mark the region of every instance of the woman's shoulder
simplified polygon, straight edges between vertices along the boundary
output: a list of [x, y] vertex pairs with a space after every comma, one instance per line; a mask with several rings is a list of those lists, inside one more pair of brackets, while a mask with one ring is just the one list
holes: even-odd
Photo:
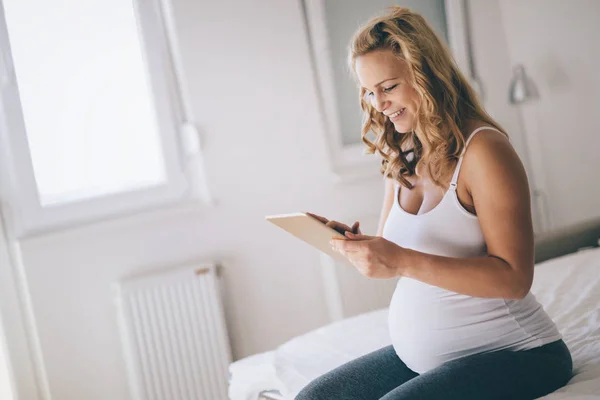
[[472, 120], [465, 124], [463, 131], [465, 143], [470, 140], [473, 141], [476, 137], [487, 136], [499, 136], [504, 138], [508, 140], [508, 135], [504, 132], [490, 124], [484, 121], [478, 120]]
[[478, 123], [470, 127], [469, 136], [466, 138], [469, 142], [464, 154], [461, 172], [466, 178], [478, 176], [487, 176], [492, 178], [498, 174], [502, 174], [522, 168], [522, 164], [517, 153], [506, 134], [496, 129], [485, 123]]
[[487, 122], [475, 120], [465, 125], [465, 144], [469, 143], [464, 150], [465, 158], [465, 163], [468, 154], [473, 158], [475, 152], [479, 156], [493, 155], [489, 152], [494, 152], [494, 150], [500, 150], [507, 147], [512, 148], [512, 144], [511, 144], [507, 134], [494, 127]]

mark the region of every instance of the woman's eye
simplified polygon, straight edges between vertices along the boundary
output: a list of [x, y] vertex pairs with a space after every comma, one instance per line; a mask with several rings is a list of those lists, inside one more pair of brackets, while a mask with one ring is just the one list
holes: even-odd
[[397, 85], [397, 84], [394, 85], [387, 88], [384, 88], [383, 91], [387, 93], [393, 90]]

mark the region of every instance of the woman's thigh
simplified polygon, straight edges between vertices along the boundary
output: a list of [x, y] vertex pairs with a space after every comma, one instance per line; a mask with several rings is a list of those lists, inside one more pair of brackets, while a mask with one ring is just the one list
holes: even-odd
[[372, 399], [377, 400], [393, 389], [418, 375], [407, 367], [396, 354], [392, 346], [388, 346], [353, 360], [323, 375], [311, 382], [297, 395], [296, 400], [368, 400]]
[[436, 399], [487, 400], [520, 400], [532, 400], [552, 392], [565, 385], [572, 378], [572, 361], [568, 350], [564, 342], [559, 341], [538, 348], [522, 351], [514, 351], [504, 350], [470, 356], [448, 362], [411, 380], [389, 392], [380, 400], [405, 400], [409, 399], [430, 400]]

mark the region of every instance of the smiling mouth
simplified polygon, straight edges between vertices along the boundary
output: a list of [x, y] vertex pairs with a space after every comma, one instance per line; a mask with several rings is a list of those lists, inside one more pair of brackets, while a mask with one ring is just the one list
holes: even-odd
[[389, 119], [393, 119], [398, 117], [404, 114], [406, 110], [406, 107], [403, 108], [396, 112], [388, 115], [388, 117]]

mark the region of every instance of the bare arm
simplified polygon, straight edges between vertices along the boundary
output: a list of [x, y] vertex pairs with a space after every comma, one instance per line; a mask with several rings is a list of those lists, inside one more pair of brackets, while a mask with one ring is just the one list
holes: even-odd
[[473, 258], [457, 258], [438, 256], [410, 250], [399, 252], [395, 262], [406, 267], [398, 271], [401, 275], [410, 277], [423, 282], [474, 297], [521, 298], [528, 293], [533, 279], [534, 261], [533, 232], [531, 216], [529, 189], [525, 171], [520, 160], [513, 148], [505, 137], [493, 133], [483, 132], [473, 139], [465, 156], [461, 173], [465, 175], [463, 180], [467, 186], [467, 190], [471, 193], [488, 250], [488, 256]]
[[385, 178], [384, 194], [383, 203], [381, 212], [376, 236], [383, 236], [383, 229], [388, 216], [395, 199], [394, 198], [395, 193], [394, 184], [394, 180], [391, 178]]

